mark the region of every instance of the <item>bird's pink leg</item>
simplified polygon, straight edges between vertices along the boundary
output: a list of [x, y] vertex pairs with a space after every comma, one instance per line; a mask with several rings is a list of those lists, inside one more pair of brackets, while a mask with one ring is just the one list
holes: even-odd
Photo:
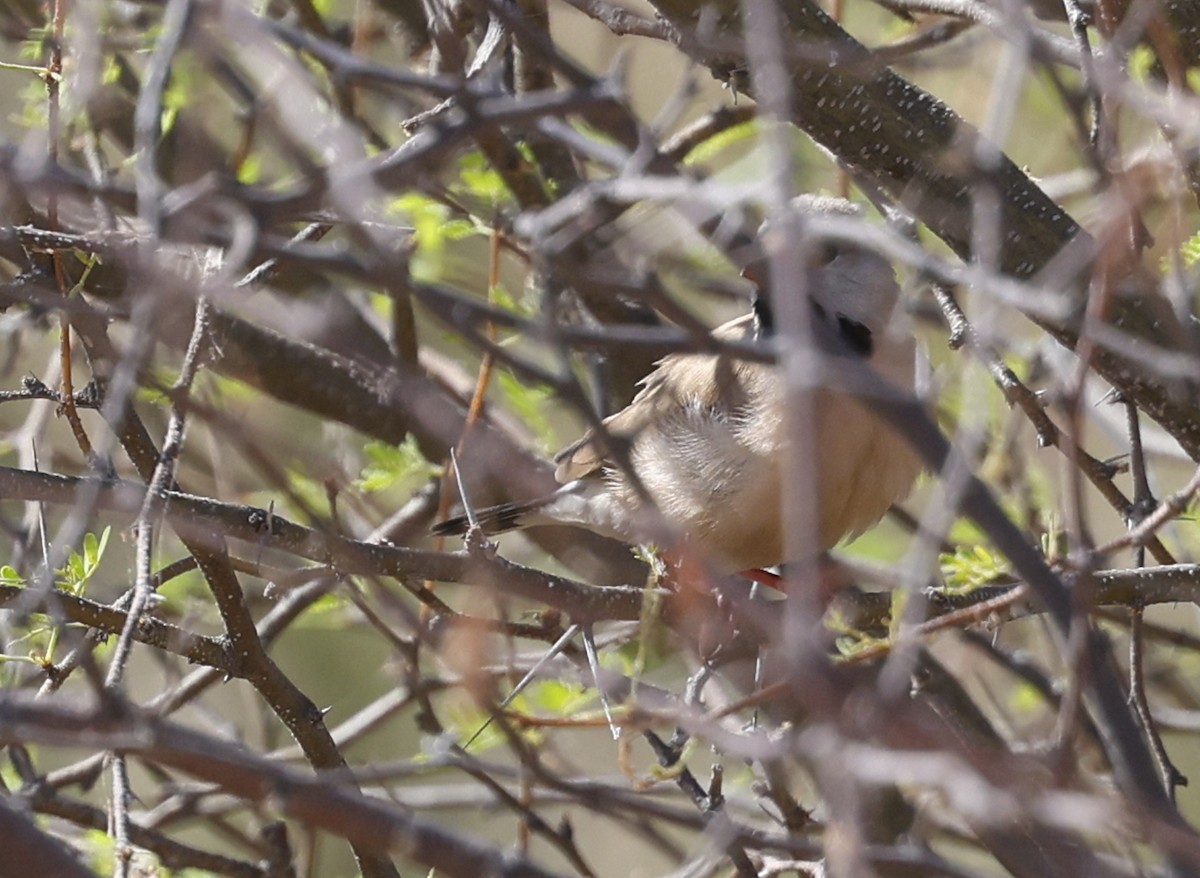
[[[802, 578], [806, 583], [815, 578], [822, 608], [827, 608], [841, 591], [852, 584], [853, 580], [846, 568], [831, 556], [823, 553]], [[738, 575], [751, 581], [786, 593], [788, 580], [769, 571], [759, 568], [753, 568], [741, 571]]]
[[748, 579], [756, 583], [770, 587], [777, 590], [783, 590], [785, 580], [778, 575], [762, 568], [753, 568], [741, 571], [737, 575], [743, 578]]

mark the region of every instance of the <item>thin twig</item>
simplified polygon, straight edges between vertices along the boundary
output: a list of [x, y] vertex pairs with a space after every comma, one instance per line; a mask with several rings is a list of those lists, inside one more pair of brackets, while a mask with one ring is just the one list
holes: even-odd
[[1102, 97], [1098, 80], [1096, 76], [1095, 63], [1087, 29], [1090, 22], [1079, 0], [1062, 0], [1074, 42], [1078, 51], [1084, 80], [1088, 93], [1088, 97], [1092, 112], [1092, 125], [1089, 137], [1089, 148], [1097, 153], [1101, 149], [1102, 133], [1106, 130]]
[[1146, 734], [1160, 770], [1163, 786], [1171, 802], [1175, 804], [1177, 787], [1188, 785], [1188, 780], [1173, 763], [1155, 724], [1147, 696], [1145, 684], [1142, 626], [1144, 610], [1141, 606], [1130, 607], [1129, 663], [1130, 700]]
[[[1144, 548], [1154, 537], [1155, 533], [1165, 525], [1186, 511], [1200, 489], [1200, 469], [1198, 469], [1184, 487], [1164, 499], [1157, 507], [1151, 506], [1152, 511], [1138, 518], [1130, 517], [1130, 528], [1127, 533], [1108, 542], [1095, 550], [1097, 554], [1103, 556], [1125, 547]], [[1149, 496], [1149, 501], [1153, 505], [1153, 497]]]
[[[931, 288], [950, 329], [950, 346], [955, 349], [965, 346], [983, 362], [1010, 406], [1017, 406], [1033, 426], [1040, 446], [1055, 446], [1079, 467], [1090, 482], [1122, 517], [1127, 518], [1133, 505], [1115, 484], [1113, 478], [1117, 471], [1113, 466], [1096, 458], [1074, 442], [1064, 442], [1061, 431], [1050, 418], [1041, 399], [1017, 377], [997, 353], [983, 345], [948, 287], [937, 282]], [[1174, 559], [1151, 530], [1147, 535], [1145, 545], [1161, 564], [1174, 564]], [[1109, 550], [1103, 547], [1096, 552], [1103, 553]]]
[[[467, 751], [477, 738], [487, 729], [496, 713], [503, 712], [524, 689], [535, 680], [545, 665], [564, 650], [569, 643], [581, 629], [581, 625], [573, 624], [545, 651], [497, 706], [490, 716], [472, 735], [462, 746], [463, 751]], [[600, 685], [597, 679], [597, 688]]]
[[165, 503], [164, 493], [174, 482], [175, 463], [182, 449], [188, 396], [208, 342], [210, 303], [202, 298], [196, 309], [192, 334], [178, 380], [173, 388], [171, 413], [166, 436], [155, 471], [146, 491], [136, 524], [137, 540], [135, 584], [124, 627], [114, 650], [106, 680], [106, 689], [116, 690], [120, 685], [137, 630], [153, 593], [152, 555], [154, 530]]
[[[1138, 530], [1138, 537], [1129, 541], [1135, 548], [1135, 566], [1142, 567], [1145, 562], [1145, 537], [1178, 513], [1171, 510], [1185, 507], [1200, 484], [1200, 468], [1184, 490], [1173, 496], [1156, 509], [1149, 481], [1144, 447], [1142, 443], [1139, 414], [1136, 406], [1125, 400], [1134, 490], [1134, 499], [1127, 522], [1130, 534]], [[1187, 779], [1182, 775], [1171, 760], [1156, 726], [1150, 707], [1145, 684], [1143, 637], [1144, 607], [1136, 602], [1130, 609], [1129, 654], [1129, 684], [1130, 700], [1158, 765], [1164, 789], [1171, 802], [1176, 801], [1176, 787], [1187, 784]], [[1150, 518], [1155, 518], [1149, 528], [1144, 530]]]
[[[59, 142], [61, 135], [60, 87], [62, 76], [62, 50], [65, 34], [67, 0], [55, 0], [51, 4], [51, 26], [50, 55], [47, 65], [46, 83], [48, 103], [48, 155], [50, 162], [57, 164], [59, 156]], [[73, 376], [72, 341], [70, 315], [65, 311], [60, 316], [59, 352], [61, 364], [61, 386], [62, 410], [78, 446], [89, 464], [96, 464], [95, 452], [76, 409]], [[54, 251], [50, 257], [58, 294], [65, 299], [71, 294], [62, 252]], [[59, 227], [58, 198], [56, 192], [51, 192], [48, 199], [47, 212], [47, 223], [51, 231], [57, 231]]]
[[647, 37], [662, 40], [670, 39], [673, 32], [669, 25], [660, 20], [653, 20], [637, 15], [622, 7], [604, 0], [564, 0], [567, 4], [601, 23], [614, 34], [620, 36], [630, 35]]
[[109, 758], [112, 789], [111, 794], [111, 826], [110, 830], [114, 845], [114, 878], [129, 878], [134, 851], [130, 839], [130, 827], [129, 802], [132, 797], [126, 755], [119, 752], [111, 752]]
[[[697, 780], [689, 768], [680, 764], [681, 750], [666, 743], [654, 732], [646, 730], [643, 735], [651, 747], [661, 766], [672, 774], [678, 787], [682, 790], [707, 819], [716, 819], [720, 813], [720, 803], [709, 798], [709, 794]], [[731, 843], [726, 846], [726, 850], [738, 874], [744, 878], [756, 878], [758, 873], [742, 845]]]
[[[135, 167], [139, 213], [152, 233], [147, 249], [157, 246], [161, 231], [162, 209], [156, 163], [164, 97], [172, 65], [183, 44], [193, 0], [168, 0], [162, 19], [162, 27], [149, 61], [134, 113]], [[126, 625], [117, 642], [105, 680], [105, 690], [112, 695], [119, 691], [134, 640], [134, 633], [150, 599], [154, 524], [161, 511], [161, 493], [173, 483], [173, 465], [183, 434], [178, 404], [171, 420], [174, 431], [169, 430], [167, 443], [175, 442], [171, 453], [165, 446], [149, 483], [137, 521], [136, 572], [134, 594], [126, 619]], [[128, 878], [132, 855], [129, 839], [128, 801], [131, 795], [125, 754], [114, 753], [111, 758], [113, 835], [115, 848], [115, 878]], [[197, 309], [197, 317], [189, 352], [194, 370], [200, 327], [205, 325], [199, 316], [204, 306]], [[65, 396], [73, 397], [73, 391], [65, 386]], [[147, 304], [142, 313], [153, 310], [154, 304]]]

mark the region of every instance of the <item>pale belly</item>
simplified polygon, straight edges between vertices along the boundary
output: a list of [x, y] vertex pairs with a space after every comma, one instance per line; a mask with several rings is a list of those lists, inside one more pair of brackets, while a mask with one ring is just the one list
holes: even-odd
[[[788, 555], [812, 540], [784, 540], [782, 492], [805, 481], [785, 478], [783, 468], [790, 444], [781, 419], [747, 437], [744, 424], [729, 416], [705, 417], [697, 415], [636, 442], [632, 462], [666, 520], [721, 566], [729, 571], [772, 566], [791, 560]], [[816, 434], [805, 445], [817, 449], [815, 466], [808, 468], [817, 482], [815, 550], [830, 549], [845, 537], [858, 535], [880, 519], [892, 503], [906, 495], [921, 467], [905, 443], [862, 405], [841, 395], [819, 394], [817, 401]], [[626, 501], [638, 505], [626, 486]]]
[[733, 416], [695, 413], [683, 421], [641, 438], [634, 449], [633, 462], [645, 486], [668, 521], [713, 560], [729, 571], [778, 564], [782, 558], [780, 453], [777, 430], [759, 431], [757, 443], [747, 436], [743, 423]]

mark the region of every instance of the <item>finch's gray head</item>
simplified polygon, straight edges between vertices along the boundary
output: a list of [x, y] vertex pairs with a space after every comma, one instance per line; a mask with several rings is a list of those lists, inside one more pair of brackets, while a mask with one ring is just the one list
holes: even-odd
[[[900, 291], [891, 264], [877, 253], [867, 248], [843, 242], [827, 242], [814, 245], [807, 261], [806, 290], [816, 305], [835, 320], [841, 318], [864, 327], [873, 335], [885, 332], [897, 306]], [[846, 200], [825, 196], [804, 195], [793, 201], [794, 210], [803, 215], [833, 215], [857, 218], [864, 214], [860, 207]], [[764, 290], [770, 287], [766, 282], [768, 260], [763, 256], [746, 267], [744, 275]], [[761, 241], [771, 234], [773, 222], [769, 221], [758, 230]], [[770, 311], [766, 305], [756, 304], [756, 310]]]
[[895, 312], [900, 292], [891, 263], [873, 251], [850, 245], [838, 245], [827, 250], [825, 260], [809, 278], [809, 294], [817, 304], [831, 314], [839, 315], [865, 326], [875, 335], [885, 332]]

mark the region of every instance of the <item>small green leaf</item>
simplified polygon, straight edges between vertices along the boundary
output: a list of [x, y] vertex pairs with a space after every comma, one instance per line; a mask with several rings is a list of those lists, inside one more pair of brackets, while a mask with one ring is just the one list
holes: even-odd
[[708, 164], [726, 151], [736, 146], [752, 147], [757, 137], [759, 127], [753, 120], [726, 128], [698, 144], [684, 157], [684, 165], [689, 167]]
[[209, 593], [207, 585], [202, 574], [197, 570], [191, 570], [173, 578], [159, 587], [156, 592], [157, 598], [163, 602], [163, 606], [176, 613], [183, 613], [195, 606], [194, 600], [204, 600]]
[[[334, 612], [339, 612], [351, 605], [349, 599], [336, 592], [330, 592], [323, 595], [306, 608], [300, 620], [301, 624], [311, 622], [318, 621], [316, 617], [322, 617]], [[322, 625], [328, 624], [322, 621]]]
[[94, 569], [95, 561], [98, 552], [99, 544], [97, 537], [94, 532], [89, 532], [84, 536], [83, 543], [83, 551], [82, 556], [85, 573]]
[[1144, 44], [1135, 47], [1128, 57], [1127, 64], [1127, 70], [1130, 78], [1136, 82], [1145, 82], [1156, 61], [1155, 53], [1149, 45]]
[[[499, 746], [505, 742], [505, 736], [497, 725], [489, 722], [489, 715], [473, 707], [456, 706], [447, 709], [444, 714], [443, 721], [447, 730], [453, 733], [458, 740], [464, 743], [473, 739], [468, 751], [474, 756]], [[432, 754], [427, 753], [421, 755], [427, 758]], [[440, 743], [434, 746], [441, 747]]]
[[528, 704], [557, 717], [566, 717], [576, 713], [595, 701], [597, 696], [596, 690], [564, 681], [549, 679], [535, 682], [524, 692], [524, 699]]
[[97, 829], [88, 829], [83, 832], [80, 839], [80, 843], [85, 852], [93, 870], [101, 874], [112, 874], [116, 845], [115, 840], [105, 830]]
[[237, 168], [237, 178], [240, 183], [247, 185], [257, 184], [263, 180], [264, 164], [263, 156], [256, 152], [250, 152]]
[[982, 544], [958, 546], [953, 555], [945, 554], [941, 556], [941, 568], [945, 584], [949, 589], [963, 592], [1004, 579], [1008, 574], [1008, 568], [1004, 559], [994, 555], [990, 549]]
[[111, 526], [105, 528], [100, 537], [90, 532], [84, 536], [84, 578], [89, 578], [94, 574], [100, 563], [106, 550], [111, 533]]
[[357, 489], [367, 492], [378, 492], [389, 488], [401, 481], [415, 477], [429, 477], [440, 475], [443, 468], [426, 460], [419, 450], [415, 438], [410, 434], [400, 446], [380, 441], [369, 441], [363, 449], [367, 459], [360, 476], [354, 483]]
[[1180, 246], [1180, 257], [1185, 267], [1191, 267], [1200, 262], [1200, 232], [1196, 232]]
[[504, 310], [527, 317], [531, 317], [538, 304], [527, 296], [519, 300], [514, 297], [502, 285], [497, 285], [490, 288], [489, 299], [493, 305]]
[[459, 162], [459, 182], [451, 186], [451, 191], [468, 194], [477, 199], [488, 202], [496, 206], [511, 200], [512, 195], [499, 172], [495, 170], [481, 152], [471, 152], [464, 155]]
[[518, 415], [545, 446], [549, 447], [553, 431], [548, 416], [549, 409], [553, 402], [553, 394], [548, 388], [527, 386], [509, 372], [497, 371], [495, 378], [508, 406]]
[[24, 656], [4, 654], [0, 654], [0, 664], [11, 663], [26, 663], [41, 664], [41, 658], [35, 655]]
[[435, 280], [439, 275], [446, 242], [449, 238], [446, 232], [451, 210], [444, 204], [421, 193], [407, 193], [392, 201], [393, 207], [404, 215], [413, 226], [415, 250], [410, 261], [410, 270], [414, 278], [421, 281]]
[[895, 640], [899, 633], [900, 624], [911, 593], [906, 588], [896, 588], [891, 593], [891, 602], [889, 624], [889, 640]]
[[108, 543], [112, 527], [106, 527], [99, 538], [93, 533], [84, 534], [82, 553], [72, 550], [68, 554], [65, 566], [57, 571], [63, 581], [58, 584], [72, 594], [81, 595], [86, 591], [87, 584], [98, 568]]
[[1009, 695], [1008, 702], [1010, 707], [1015, 713], [1027, 715], [1046, 707], [1046, 700], [1043, 694], [1033, 685], [1023, 682], [1019, 682], [1013, 686]]
[[57, 571], [64, 579], [63, 585], [69, 590], [73, 591], [82, 578], [83, 564], [82, 557], [72, 549], [68, 554], [65, 566]]

